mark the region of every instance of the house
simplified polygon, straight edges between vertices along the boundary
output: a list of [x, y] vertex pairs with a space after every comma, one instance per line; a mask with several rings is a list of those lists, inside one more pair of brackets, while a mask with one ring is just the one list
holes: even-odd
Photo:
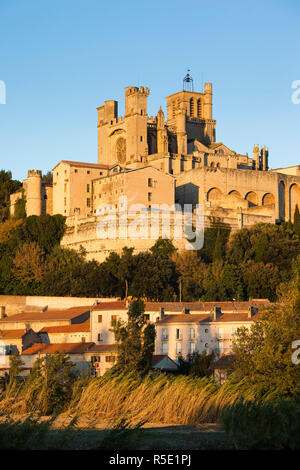
[[38, 335], [30, 328], [28, 329], [1, 330], [0, 331], [0, 344], [2, 348], [4, 347], [3, 355], [5, 353], [7, 354], [20, 353], [30, 346], [35, 343], [39, 343], [40, 339]]
[[90, 363], [86, 360], [85, 354], [94, 344], [90, 342], [81, 342], [79, 343], [70, 343], [48, 344], [43, 343], [35, 344], [26, 350], [22, 352], [21, 358], [27, 370], [29, 371], [32, 369], [33, 365], [37, 358], [44, 357], [53, 354], [57, 352], [63, 352], [67, 354], [75, 366], [75, 370], [80, 373], [87, 374], [90, 368]]
[[90, 320], [86, 320], [85, 322], [81, 323], [77, 323], [68, 325], [52, 326], [46, 326], [41, 329], [37, 334], [42, 338], [42, 342], [49, 343], [71, 343], [86, 342], [90, 342]]
[[[171, 317], [178, 320], [183, 317], [185, 324], [187, 321], [186, 313], [190, 312], [190, 319], [196, 319], [195, 315], [200, 315], [199, 320], [203, 320], [209, 318], [215, 310], [225, 315], [226, 321], [230, 319], [229, 315], [234, 315], [233, 320], [237, 322], [239, 318], [237, 314], [241, 315], [242, 322], [248, 318], [250, 308], [252, 312], [257, 312], [271, 303], [266, 299], [250, 299], [252, 300], [241, 302], [230, 301], [226, 302], [145, 302], [145, 311], [144, 315], [146, 320], [156, 324], [158, 338], [158, 330], [161, 325], [160, 321], [163, 315], [170, 321]], [[114, 335], [111, 330], [114, 322], [119, 320], [127, 322], [130, 302], [126, 301], [102, 302], [93, 308], [90, 315], [91, 333], [91, 341], [97, 344], [112, 344], [114, 341]], [[156, 354], [168, 354], [166, 350], [166, 342], [163, 351], [161, 345], [157, 343]], [[219, 324], [220, 334], [222, 326]], [[227, 347], [227, 343], [222, 346]], [[210, 347], [212, 338], [210, 338]]]
[[163, 354], [168, 355], [172, 360], [177, 360], [179, 356], [186, 357], [190, 354], [198, 352], [215, 353], [219, 356], [232, 353], [232, 346], [237, 330], [242, 327], [250, 328], [253, 323], [258, 317], [258, 309], [251, 305], [247, 313], [240, 312], [230, 313], [222, 312], [221, 307], [216, 307], [209, 313], [192, 313], [188, 310], [181, 314], [165, 315], [162, 310], [160, 321], [159, 319], [156, 324], [156, 339], [155, 350], [156, 354]]
[[92, 369], [91, 370], [92, 374], [97, 376], [101, 376], [115, 364], [117, 360], [117, 346], [114, 344], [93, 344], [89, 350], [85, 352], [84, 356], [87, 362], [91, 365]]
[[174, 372], [178, 370], [178, 365], [171, 359], [166, 355], [153, 355], [152, 358], [151, 365], [151, 369], [156, 370], [168, 372]]
[[228, 376], [228, 372], [233, 364], [235, 359], [234, 355], [228, 354], [230, 355], [225, 355], [220, 358], [212, 364], [211, 368], [213, 371], [215, 380], [221, 384], [223, 384], [226, 380]]
[[43, 312], [39, 312], [35, 311], [31, 312], [23, 312], [0, 319], [0, 330], [27, 329], [31, 328], [35, 331], [40, 331], [42, 328], [50, 326], [64, 326], [76, 324], [80, 324], [88, 320], [89, 321], [91, 306], [85, 307], [75, 307], [62, 310], [50, 310]]

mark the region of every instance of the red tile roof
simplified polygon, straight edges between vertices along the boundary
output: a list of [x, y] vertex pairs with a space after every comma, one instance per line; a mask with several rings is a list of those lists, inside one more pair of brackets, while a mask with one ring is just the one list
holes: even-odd
[[[255, 300], [239, 302], [232, 301], [218, 302], [145, 302], [145, 312], [154, 311], [160, 312], [160, 308], [164, 308], [166, 313], [167, 311], [182, 312], [185, 307], [191, 311], [199, 311], [208, 313], [214, 309], [214, 307], [220, 307], [222, 312], [247, 312], [250, 306], [261, 308], [270, 304], [269, 300], [265, 299], [255, 299]], [[93, 310], [127, 310], [126, 301], [115, 301], [111, 302], [103, 302], [94, 307]]]
[[90, 330], [90, 321], [88, 320], [84, 322], [79, 324], [64, 325], [58, 326], [47, 326], [42, 328], [39, 332], [42, 333], [61, 333], [82, 332], [89, 332]]
[[65, 160], [63, 160], [53, 167], [54, 170], [60, 163], [65, 163], [70, 165], [73, 166], [84, 167], [88, 167], [98, 169], [109, 169], [110, 167], [109, 165], [92, 163], [83, 162], [71, 161]]
[[30, 330], [24, 329], [16, 329], [12, 330], [1, 330], [0, 333], [0, 339], [16, 339], [21, 338]]
[[91, 307], [76, 307], [72, 308], [63, 310], [50, 310], [43, 312], [24, 312], [6, 317], [7, 318], [0, 319], [0, 323], [18, 322], [35, 321], [40, 321], [63, 320], [71, 320], [85, 313], [90, 311]]
[[100, 344], [95, 344], [88, 350], [89, 354], [91, 352], [95, 353], [116, 352], [117, 350], [117, 345], [115, 344], [104, 344], [98, 345]]
[[82, 342], [80, 343], [66, 343], [54, 344], [37, 343], [25, 350], [22, 354], [27, 355], [35, 354], [39, 353], [44, 354], [52, 354], [56, 352], [64, 352], [70, 354], [78, 354], [87, 352], [93, 345], [95, 343], [89, 342]]
[[[212, 321], [212, 316], [208, 314], [202, 313], [204, 314], [195, 314], [191, 313], [189, 314], [182, 314], [166, 315], [163, 319], [158, 322], [158, 324], [175, 323], [196, 323], [207, 322]], [[248, 318], [248, 313], [239, 313], [229, 314], [225, 313], [220, 315], [214, 322], [218, 323], [221, 322], [241, 322], [252, 321], [257, 319], [257, 315], [252, 316], [252, 318]]]

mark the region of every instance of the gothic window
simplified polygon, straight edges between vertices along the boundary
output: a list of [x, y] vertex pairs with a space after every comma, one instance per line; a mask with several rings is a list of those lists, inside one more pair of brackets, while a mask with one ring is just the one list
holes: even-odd
[[175, 101], [173, 101], [172, 106], [172, 112], [173, 118], [175, 118], [175, 114], [176, 106]]
[[198, 99], [197, 102], [197, 112], [198, 118], [202, 118], [202, 104], [200, 99]]
[[121, 137], [117, 140], [116, 147], [116, 153], [117, 159], [119, 163], [125, 163], [126, 161], [126, 140], [122, 137]]
[[192, 97], [190, 100], [190, 116], [192, 116], [193, 118], [194, 114], [194, 101]]

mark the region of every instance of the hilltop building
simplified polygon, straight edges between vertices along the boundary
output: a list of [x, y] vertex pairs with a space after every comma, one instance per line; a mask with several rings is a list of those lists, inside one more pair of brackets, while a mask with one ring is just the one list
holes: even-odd
[[[199, 204], [204, 206], [204, 225], [208, 226], [217, 222], [234, 230], [261, 222], [270, 223], [292, 220], [296, 204], [300, 204], [300, 165], [273, 170], [269, 168], [269, 150], [254, 144], [252, 157], [237, 152], [216, 139], [216, 122], [213, 118], [213, 92], [211, 83], [205, 83], [203, 92], [196, 92], [189, 86], [192, 80], [189, 74], [185, 77], [183, 89], [166, 97], [166, 117], [161, 107], [155, 117], [147, 115], [147, 102], [150, 92], [147, 87], [125, 87], [125, 116], [118, 116], [118, 102], [110, 99], [98, 108], [98, 163], [87, 163], [61, 160], [53, 169], [53, 185], [42, 184], [40, 171], [30, 171], [23, 185], [25, 191], [27, 215], [46, 213], [66, 215], [67, 219], [67, 229], [61, 246], [78, 249], [81, 245], [85, 248], [89, 259], [103, 260], [112, 251], [121, 252], [124, 246], [133, 246], [136, 251], [144, 251], [154, 244], [151, 238], [132, 239], [98, 239], [97, 226], [101, 216], [97, 211], [99, 206], [112, 206], [119, 210], [120, 196], [126, 196], [130, 204], [142, 204], [151, 212], [155, 203], [171, 205], [177, 202], [181, 207], [189, 203], [193, 209]], [[20, 196], [20, 192], [11, 196], [11, 212], [13, 215], [15, 202]], [[173, 240], [176, 248], [183, 249], [183, 240]]]

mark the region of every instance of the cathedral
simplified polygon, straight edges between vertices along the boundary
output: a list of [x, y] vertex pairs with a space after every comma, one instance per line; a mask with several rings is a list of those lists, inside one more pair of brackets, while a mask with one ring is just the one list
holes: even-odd
[[[23, 183], [27, 215], [60, 214], [66, 216], [67, 229], [62, 242], [63, 246], [78, 249], [83, 245], [89, 258], [101, 261], [112, 251], [121, 252], [124, 246], [132, 246], [138, 251], [144, 251], [155, 243], [149, 239], [130, 240], [121, 238], [101, 240], [96, 237], [96, 229], [99, 218], [98, 207], [115, 207], [118, 211], [121, 198], [125, 196], [131, 204], [142, 204], [150, 211], [158, 204], [176, 204], [182, 207], [187, 203], [193, 208], [202, 205], [204, 213], [204, 226], [216, 224], [235, 230], [258, 223], [279, 223], [293, 218], [296, 204], [300, 204], [300, 165], [286, 168], [269, 169], [269, 156], [267, 148], [254, 145], [252, 158], [246, 154], [240, 154], [229, 148], [222, 142], [216, 142], [216, 122], [213, 118], [213, 92], [211, 83], [205, 83], [202, 92], [194, 92], [192, 79], [189, 72], [184, 79], [182, 90], [166, 97], [166, 116], [161, 106], [156, 116], [148, 116], [147, 103], [150, 92], [148, 88], [131, 86], [125, 88], [125, 116], [118, 116], [118, 102], [110, 99], [97, 109], [98, 117], [98, 163], [90, 163], [62, 160], [53, 169], [53, 185], [43, 183], [41, 172], [30, 170], [27, 178]], [[15, 204], [23, 193], [19, 192], [11, 196], [11, 213], [13, 216]], [[180, 241], [174, 239], [174, 244], [181, 248]]]

